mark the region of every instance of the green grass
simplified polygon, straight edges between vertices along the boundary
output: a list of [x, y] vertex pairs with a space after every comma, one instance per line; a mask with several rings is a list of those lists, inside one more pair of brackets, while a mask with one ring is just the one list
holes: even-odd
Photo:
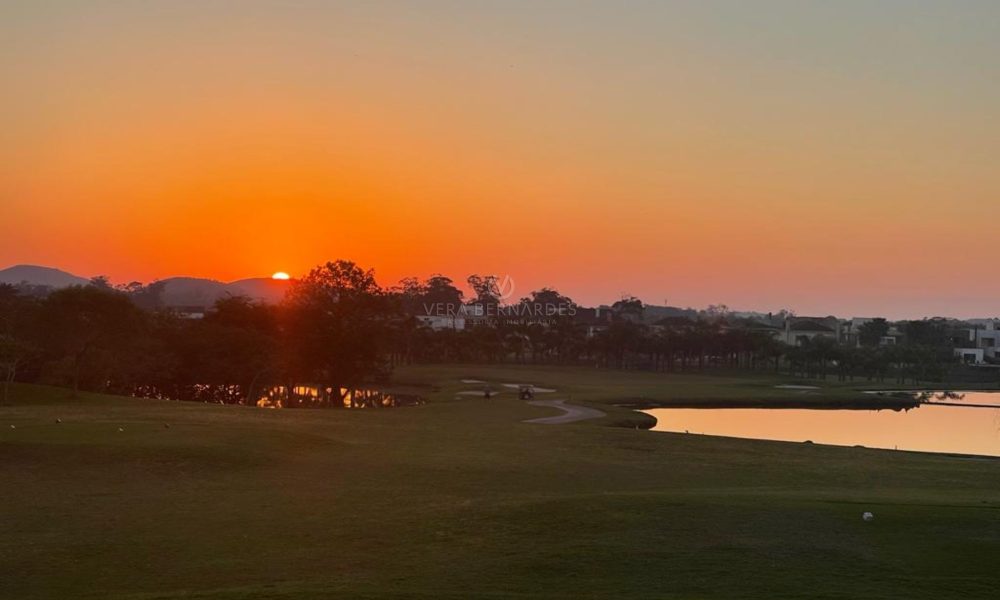
[[[425, 394], [438, 401], [454, 399], [457, 391], [482, 388], [475, 385], [462, 384], [461, 379], [475, 379], [489, 382], [494, 390], [502, 390], [501, 383], [530, 383], [537, 386], [557, 389], [561, 395], [583, 403], [610, 405], [625, 403], [647, 407], [664, 406], [771, 406], [792, 404], [806, 406], [856, 406], [896, 401], [864, 394], [863, 390], [902, 389], [899, 385], [870, 383], [860, 379], [850, 382], [839, 382], [834, 375], [826, 380], [801, 380], [778, 374], [729, 374], [659, 373], [575, 367], [515, 365], [445, 365], [441, 366], [417, 366], [397, 368], [394, 376], [398, 388]], [[803, 384], [821, 388], [816, 390], [784, 389], [776, 387], [785, 384]]]
[[[624, 379], [638, 395], [656, 392], [656, 380], [640, 374], [603, 374], [603, 387], [571, 370], [454, 367], [400, 370], [399, 380], [449, 401], [392, 410], [274, 410], [128, 399], [92, 394], [72, 400], [64, 389], [16, 385], [11, 405], [0, 409], [0, 598], [218, 599], [435, 598], [993, 598], [1000, 584], [995, 562], [1000, 553], [1000, 461], [639, 431], [586, 422], [563, 426], [526, 425], [522, 420], [554, 413], [501, 395], [497, 400], [454, 400], [453, 375], [563, 387], [581, 402], [609, 402]], [[721, 392], [752, 395], [753, 381], [664, 379], [670, 395], [715, 398]], [[860, 520], [865, 509], [877, 514], [872, 524]]]

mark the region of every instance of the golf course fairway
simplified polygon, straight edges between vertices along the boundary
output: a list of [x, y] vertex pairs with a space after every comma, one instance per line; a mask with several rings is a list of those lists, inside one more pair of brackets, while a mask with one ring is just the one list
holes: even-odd
[[[446, 369], [402, 369], [397, 380], [424, 389], [431, 401], [418, 407], [356, 410], [272, 410], [70, 393], [62, 388], [16, 385], [0, 416], [0, 598], [233, 599], [408, 598], [412, 599], [595, 598], [993, 598], [1000, 586], [1000, 460], [650, 432], [639, 414], [629, 427], [631, 412], [607, 402], [617, 390], [555, 372], [547, 381], [542, 370], [458, 367]], [[523, 422], [560, 414], [555, 408], [530, 405], [508, 392], [489, 400], [454, 396], [464, 385], [458, 373], [467, 378], [552, 385], [558, 391], [545, 397], [602, 409], [608, 417], [554, 425]], [[660, 381], [717, 398], [721, 390], [768, 390], [772, 385], [662, 377]]]

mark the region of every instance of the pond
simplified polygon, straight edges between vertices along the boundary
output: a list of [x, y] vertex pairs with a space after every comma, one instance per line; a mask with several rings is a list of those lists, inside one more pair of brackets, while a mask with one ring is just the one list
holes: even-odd
[[991, 402], [998, 408], [927, 404], [905, 411], [884, 410], [760, 409], [707, 408], [703, 409], [652, 409], [643, 411], [658, 419], [654, 431], [684, 432], [744, 438], [801, 442], [808, 441], [824, 444], [918, 451], [1000, 456], [1000, 404], [998, 395]]

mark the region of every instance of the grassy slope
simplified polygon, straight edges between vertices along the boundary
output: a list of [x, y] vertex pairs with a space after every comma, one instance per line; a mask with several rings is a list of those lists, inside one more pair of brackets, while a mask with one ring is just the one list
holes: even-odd
[[[93, 395], [71, 401], [61, 389], [19, 386], [12, 406], [0, 407], [0, 597], [9, 598], [588, 598], [991, 598], [1000, 584], [994, 561], [1000, 553], [1000, 461], [656, 433], [580, 424], [561, 426], [524, 425], [520, 420], [551, 413], [505, 397], [489, 402], [471, 400], [384, 411], [279, 411], [135, 400]], [[577, 380], [573, 396], [596, 401], [604, 396]], [[409, 371], [399, 376], [426, 383], [443, 373]], [[862, 523], [861, 511], [874, 510], [876, 522]], [[563, 382], [556, 373], [536, 384]], [[483, 375], [483, 369], [463, 369], [462, 375]]]

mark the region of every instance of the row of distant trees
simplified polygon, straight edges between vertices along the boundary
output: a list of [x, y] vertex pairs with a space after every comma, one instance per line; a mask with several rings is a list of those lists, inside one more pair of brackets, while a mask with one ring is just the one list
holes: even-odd
[[[253, 401], [267, 387], [280, 386], [289, 391], [308, 384], [329, 395], [384, 380], [396, 364], [419, 362], [521, 362], [590, 365], [594, 367], [678, 371], [718, 368], [748, 370], [783, 370], [806, 377], [929, 379], [942, 377], [953, 361], [945, 326], [932, 320], [905, 323], [907, 344], [879, 347], [884, 321], [864, 326], [860, 347], [849, 347], [821, 337], [793, 348], [716, 310], [696, 319], [673, 318], [651, 327], [642, 321], [643, 303], [629, 296], [615, 303], [600, 327], [582, 319], [573, 300], [549, 288], [538, 290], [512, 305], [503, 303], [500, 281], [492, 276], [470, 276], [468, 299], [452, 280], [439, 274], [424, 280], [406, 279], [394, 288], [380, 288], [372, 272], [346, 260], [324, 264], [291, 284], [281, 304], [259, 304], [238, 296], [221, 299], [202, 319], [185, 319], [161, 306], [157, 284], [114, 287], [101, 278], [94, 285], [65, 288], [45, 294], [0, 285], [0, 368], [6, 401], [7, 387], [14, 379], [65, 385], [76, 391], [91, 390], [237, 402]], [[475, 306], [481, 325], [433, 330], [416, 318], [421, 315], [449, 315]], [[206, 388], [226, 398], [205, 398]]]

